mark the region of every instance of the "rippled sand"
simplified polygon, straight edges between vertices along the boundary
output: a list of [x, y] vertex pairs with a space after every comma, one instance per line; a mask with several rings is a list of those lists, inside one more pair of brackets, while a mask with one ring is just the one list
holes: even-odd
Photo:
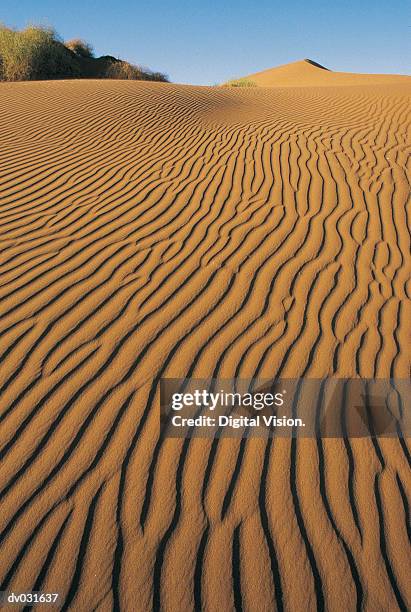
[[409, 173], [407, 179], [411, 79], [398, 77], [385, 84], [372, 76], [347, 83], [334, 81], [316, 86], [242, 89], [118, 81], [72, 81], [0, 84], [0, 247], [1, 539], [1, 590], [59, 591], [64, 610], [188, 611], [355, 610], [405, 610], [410, 596], [407, 557], [409, 542], [409, 442], [403, 439], [315, 440], [168, 440], [159, 435], [159, 377], [324, 377], [409, 377]]

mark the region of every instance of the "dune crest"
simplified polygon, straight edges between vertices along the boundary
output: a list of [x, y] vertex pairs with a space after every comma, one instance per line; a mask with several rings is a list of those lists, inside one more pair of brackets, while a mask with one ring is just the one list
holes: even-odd
[[399, 75], [375, 74], [363, 74], [339, 72], [335, 72], [310, 59], [304, 59], [248, 75], [244, 78], [250, 81], [261, 87], [315, 87], [334, 86], [394, 84], [410, 82], [410, 77]]

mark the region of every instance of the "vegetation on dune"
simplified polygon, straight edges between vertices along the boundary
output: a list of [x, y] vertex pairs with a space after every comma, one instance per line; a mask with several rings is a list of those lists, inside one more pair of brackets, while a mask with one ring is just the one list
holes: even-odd
[[72, 78], [104, 78], [146, 80], [167, 82], [169, 78], [165, 74], [157, 72], [128, 63], [108, 55], [97, 58], [93, 56], [93, 47], [82, 39], [73, 39], [64, 44], [60, 39], [53, 28], [38, 26], [29, 26], [20, 31], [5, 26], [0, 24], [0, 81], [17, 81]]
[[133, 80], [144, 80], [168, 82], [167, 76], [159, 72], [153, 72], [148, 69], [137, 66], [124, 61], [113, 60], [109, 64], [106, 73], [106, 78]]
[[93, 47], [88, 43], [82, 39], [72, 39], [64, 43], [65, 47], [69, 49], [73, 52], [80, 57], [85, 58], [90, 58], [94, 57]]
[[224, 85], [221, 86], [230, 87], [257, 87], [256, 83], [248, 79], [244, 78], [240, 78], [238, 79], [233, 79], [228, 81], [222, 84]]
[[79, 68], [72, 60], [70, 53], [59, 40], [53, 28], [30, 26], [21, 31], [14, 30], [1, 25], [0, 30], [0, 80], [13, 81], [30, 80], [50, 78], [67, 77], [71, 78], [81, 76]]

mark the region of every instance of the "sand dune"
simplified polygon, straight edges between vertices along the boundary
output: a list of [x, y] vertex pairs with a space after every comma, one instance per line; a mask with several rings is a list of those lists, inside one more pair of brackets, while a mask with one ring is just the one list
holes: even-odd
[[[159, 437], [159, 377], [310, 376], [409, 377], [409, 171], [410, 79], [395, 78], [385, 85], [377, 79], [336, 85], [335, 74], [304, 64], [311, 87], [230, 89], [118, 81], [74, 81], [1, 84], [0, 244], [1, 456], [1, 590], [60, 591], [63, 610], [185, 611], [190, 610], [405, 610], [410, 601], [407, 561], [409, 538], [409, 443], [404, 439], [314, 440], [172, 440]], [[261, 73], [261, 84], [272, 85], [271, 76]]]
[[246, 77], [257, 85], [263, 87], [320, 87], [358, 85], [374, 85], [379, 84], [383, 85], [398, 84], [402, 82], [405, 86], [409, 81], [409, 76], [382, 74], [365, 74], [338, 72], [332, 71], [309, 59], [298, 61], [251, 74]]

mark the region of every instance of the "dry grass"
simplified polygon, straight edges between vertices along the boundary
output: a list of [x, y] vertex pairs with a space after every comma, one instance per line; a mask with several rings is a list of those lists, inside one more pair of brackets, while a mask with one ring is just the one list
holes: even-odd
[[61, 44], [56, 33], [52, 28], [37, 26], [29, 26], [23, 30], [19, 31], [0, 25], [0, 79], [8, 81], [37, 80], [36, 79], [80, 76], [79, 69], [72, 60], [69, 51]]
[[73, 39], [63, 44], [53, 28], [38, 26], [31, 26], [19, 31], [0, 24], [0, 80], [7, 81], [45, 80], [67, 78], [105, 78], [135, 80], [146, 80], [167, 82], [169, 78], [165, 74], [149, 70], [109, 56], [94, 59], [92, 45], [81, 39]]
[[121, 61], [112, 61], [108, 66], [106, 73], [106, 78], [116, 79], [135, 80], [143, 80], [143, 73], [138, 67], [131, 64], [127, 62]]
[[120, 61], [111, 61], [106, 70], [105, 78], [110, 79], [121, 79], [143, 81], [157, 81], [168, 82], [168, 77], [160, 72], [153, 72], [147, 68], [143, 68], [140, 66], [136, 66], [127, 62]]
[[221, 86], [228, 87], [240, 87], [245, 88], [252, 87], [256, 87], [256, 83], [248, 79], [244, 78], [241, 78], [237, 79], [233, 79], [228, 81], [222, 84], [224, 85]]
[[85, 58], [90, 58], [94, 57], [93, 47], [83, 39], [75, 38], [77, 39], [72, 39], [64, 43], [65, 47], [69, 49], [73, 52], [80, 57]]
[[105, 74], [105, 78], [131, 80], [144, 80], [155, 81], [168, 82], [168, 78], [165, 74], [158, 72], [153, 72], [146, 68], [134, 65], [124, 61], [120, 61], [113, 61], [109, 64]]

